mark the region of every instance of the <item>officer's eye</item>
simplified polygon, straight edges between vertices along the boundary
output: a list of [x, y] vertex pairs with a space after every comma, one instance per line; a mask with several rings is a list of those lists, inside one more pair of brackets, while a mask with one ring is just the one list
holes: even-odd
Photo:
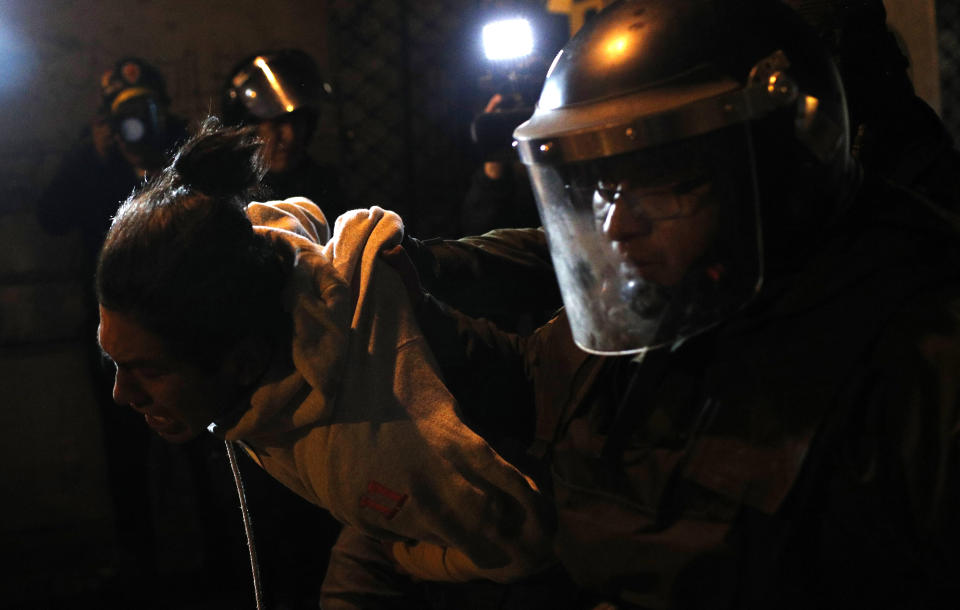
[[682, 196], [692, 194], [696, 194], [697, 191], [709, 187], [710, 181], [707, 177], [695, 177], [675, 183], [671, 188], [672, 193], [677, 196]]

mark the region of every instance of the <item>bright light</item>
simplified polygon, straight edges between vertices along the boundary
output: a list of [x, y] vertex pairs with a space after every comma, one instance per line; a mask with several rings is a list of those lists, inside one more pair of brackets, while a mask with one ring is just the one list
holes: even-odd
[[509, 19], [490, 23], [484, 26], [482, 32], [482, 37], [485, 55], [490, 60], [516, 59], [530, 54], [533, 50], [533, 33], [529, 22], [525, 19]]

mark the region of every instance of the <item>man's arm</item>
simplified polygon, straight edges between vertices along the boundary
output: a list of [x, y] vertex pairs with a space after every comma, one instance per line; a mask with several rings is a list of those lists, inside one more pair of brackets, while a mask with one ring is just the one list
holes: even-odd
[[418, 240], [407, 236], [403, 245], [416, 266], [423, 288], [445, 303], [470, 316], [490, 319], [515, 321], [524, 316], [530, 317], [533, 328], [543, 323], [562, 305], [547, 245], [546, 234], [540, 229], [499, 229], [482, 235], [454, 240]]

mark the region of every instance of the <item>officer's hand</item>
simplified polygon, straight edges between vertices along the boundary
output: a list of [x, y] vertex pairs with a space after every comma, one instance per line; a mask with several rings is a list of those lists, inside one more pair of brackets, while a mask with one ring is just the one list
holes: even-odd
[[425, 298], [425, 293], [422, 288], [420, 280], [419, 274], [410, 257], [401, 245], [398, 245], [381, 253], [382, 258], [400, 275], [405, 287], [412, 306], [415, 308], [421, 304]]
[[484, 109], [483, 113], [489, 113], [495, 111], [503, 101], [502, 94], [496, 93], [489, 99]]

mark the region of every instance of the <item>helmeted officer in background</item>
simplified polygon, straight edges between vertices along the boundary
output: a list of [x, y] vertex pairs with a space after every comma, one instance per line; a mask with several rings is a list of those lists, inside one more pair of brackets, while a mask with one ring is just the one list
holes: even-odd
[[[314, 59], [298, 48], [259, 51], [236, 63], [224, 85], [221, 111], [226, 124], [253, 126], [264, 143], [263, 152], [268, 170], [262, 182], [266, 196], [279, 199], [295, 196], [306, 196], [320, 207], [331, 227], [339, 215], [346, 211], [336, 170], [316, 162], [310, 155], [309, 148], [320, 119], [321, 103], [330, 96], [330, 85], [324, 82]], [[239, 465], [245, 481], [247, 499], [255, 520], [254, 531], [267, 594], [273, 603], [292, 610], [316, 607], [320, 583], [327, 566], [328, 554], [340, 529], [340, 524], [325, 511], [316, 508], [281, 485], [258, 466], [245, 459]]]
[[223, 120], [230, 125], [255, 125], [258, 133], [265, 143], [264, 153], [269, 167], [264, 183], [274, 197], [280, 199], [292, 196], [305, 196], [319, 205], [331, 223], [346, 209], [340, 188], [338, 174], [334, 168], [319, 164], [310, 155], [309, 148], [321, 116], [321, 104], [332, 92], [330, 84], [324, 81], [314, 60], [300, 49], [280, 49], [257, 52], [239, 62], [231, 71], [223, 89], [222, 108]]
[[[427, 298], [419, 305], [421, 322], [439, 360], [449, 369], [515, 365], [517, 387], [533, 386], [537, 414], [532, 452], [542, 459], [538, 481], [554, 500], [558, 517], [555, 552], [580, 592], [569, 600], [573, 608], [808, 608], [833, 607], [926, 608], [957, 599], [960, 538], [958, 473], [960, 442], [960, 244], [956, 228], [930, 200], [875, 172], [864, 175], [852, 158], [845, 94], [828, 49], [794, 12], [774, 0], [625, 0], [606, 8], [568, 43], [551, 67], [535, 115], [515, 132], [521, 159], [528, 166], [565, 307], [559, 316], [528, 338], [507, 335]], [[485, 412], [465, 409], [465, 417], [483, 419]]]

